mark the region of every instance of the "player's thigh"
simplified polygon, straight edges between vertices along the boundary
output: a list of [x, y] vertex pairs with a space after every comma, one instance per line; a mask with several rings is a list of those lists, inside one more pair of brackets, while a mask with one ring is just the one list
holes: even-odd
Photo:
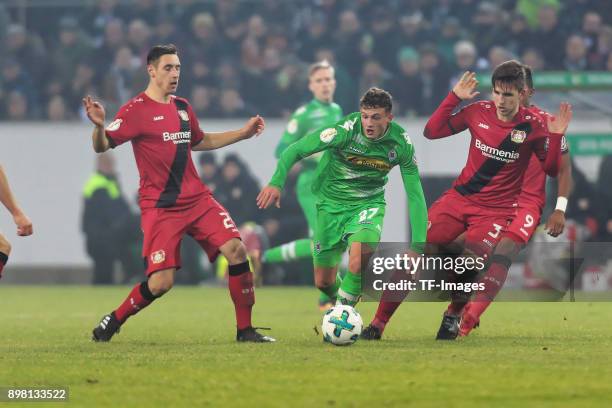
[[465, 215], [466, 206], [460, 205], [460, 201], [464, 199], [457, 194], [456, 196], [448, 192], [432, 204], [428, 211], [428, 216], [427, 243], [430, 244], [430, 251], [432, 246], [448, 244], [452, 242], [466, 230]]
[[529, 206], [525, 206], [518, 209], [515, 217], [514, 217], [504, 233], [504, 236], [512, 240], [521, 245], [526, 245], [530, 240], [539, 225], [541, 217], [541, 212], [539, 208], [535, 206], [531, 207]]
[[[317, 212], [316, 217], [316, 225], [313, 236], [313, 252], [314, 266], [323, 266], [327, 267], [337, 265], [341, 257], [343, 252], [346, 248], [346, 244], [343, 240], [344, 225], [346, 221], [346, 215], [339, 210], [337, 206], [319, 202], [316, 205]], [[336, 261], [338, 259], [336, 263], [331, 263]]]
[[509, 215], [501, 214], [498, 216], [492, 216], [474, 217], [470, 221], [465, 237], [465, 248], [467, 252], [478, 257], [489, 257], [503, 236], [511, 218]]
[[188, 227], [188, 220], [180, 211], [169, 211], [165, 209], [151, 208], [142, 211], [141, 220], [141, 226], [143, 233], [143, 244], [142, 253], [145, 264], [145, 271], [148, 276], [157, 271], [173, 268], [180, 268], [180, 246], [182, 237]]
[[[187, 232], [190, 235], [195, 239], [207, 254], [210, 261], [213, 262], [221, 252], [221, 247], [225, 244], [234, 239], [240, 240], [240, 233], [235, 223], [226, 209], [211, 196], [210, 196], [198, 204], [198, 211], [201, 215], [191, 223]], [[230, 248], [234, 249], [235, 245], [228, 245], [228, 252]]]

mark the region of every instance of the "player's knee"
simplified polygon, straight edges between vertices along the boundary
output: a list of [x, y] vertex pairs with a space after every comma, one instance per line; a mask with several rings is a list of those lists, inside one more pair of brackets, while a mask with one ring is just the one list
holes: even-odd
[[10, 254], [11, 250], [11, 245], [7, 239], [1, 234], [0, 235], [0, 252], [6, 254], [7, 256]]
[[223, 247], [222, 253], [227, 259], [230, 264], [235, 264], [242, 263], [247, 261], [247, 251], [245, 246], [240, 239], [233, 239], [226, 243]]
[[336, 283], [336, 270], [315, 270], [315, 286], [319, 289], [324, 289], [329, 287]]
[[512, 256], [516, 255], [519, 251], [520, 247], [516, 241], [511, 238], [503, 237], [495, 248], [494, 254], [498, 255], [507, 256]]
[[149, 278], [148, 287], [152, 295], [159, 297], [168, 292], [173, 286], [173, 278], [161, 275], [154, 275]]
[[357, 274], [361, 272], [361, 256], [351, 256], [350, 258], [349, 256], [349, 261], [348, 268], [350, 272], [355, 273]]

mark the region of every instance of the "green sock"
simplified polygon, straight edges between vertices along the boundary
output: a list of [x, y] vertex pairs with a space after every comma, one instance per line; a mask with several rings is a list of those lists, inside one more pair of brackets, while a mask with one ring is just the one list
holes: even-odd
[[312, 243], [311, 239], [300, 239], [269, 249], [264, 252], [262, 260], [267, 263], [278, 263], [307, 258], [312, 258]]
[[355, 274], [349, 271], [342, 280], [340, 287], [338, 291], [338, 299], [340, 303], [348, 305], [353, 306], [358, 302], [361, 294], [361, 274]]
[[319, 303], [322, 304], [329, 302], [334, 302], [337, 297], [337, 293], [341, 283], [340, 277], [336, 274], [336, 280], [334, 284], [325, 288], [321, 289], [320, 290]]

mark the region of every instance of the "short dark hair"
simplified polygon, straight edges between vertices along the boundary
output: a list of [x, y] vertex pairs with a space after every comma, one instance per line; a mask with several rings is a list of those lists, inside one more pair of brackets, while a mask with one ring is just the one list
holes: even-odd
[[523, 65], [524, 72], [525, 78], [525, 83], [527, 88], [530, 89], [534, 89], [533, 82], [532, 74], [532, 70], [531, 66], [524, 64]]
[[515, 87], [520, 93], [525, 87], [525, 73], [524, 66], [519, 62], [515, 60], [509, 60], [498, 65], [495, 69], [492, 76], [492, 85], [494, 89], [496, 85]]
[[379, 88], [373, 87], [368, 89], [365, 94], [361, 97], [360, 102], [360, 108], [371, 109], [384, 108], [386, 112], [391, 112], [392, 108], [392, 96], [386, 91]]
[[147, 65], [156, 63], [162, 55], [173, 54], [178, 55], [178, 51], [177, 47], [173, 44], [165, 44], [163, 45], [156, 45], [152, 47], [149, 51], [147, 55]]

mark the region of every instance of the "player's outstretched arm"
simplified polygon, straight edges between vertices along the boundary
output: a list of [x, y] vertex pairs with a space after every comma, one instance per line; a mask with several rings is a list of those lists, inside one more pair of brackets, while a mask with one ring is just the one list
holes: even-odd
[[265, 120], [260, 116], [258, 115], [249, 119], [243, 128], [236, 130], [221, 132], [207, 132], [201, 142], [191, 148], [195, 151], [215, 150], [252, 137], [260, 135], [264, 131], [265, 125]]
[[33, 228], [31, 220], [26, 216], [18, 205], [9, 185], [6, 175], [2, 166], [0, 164], [0, 201], [8, 210], [12, 215], [17, 228], [17, 234], [21, 236], [30, 236], [33, 232]]
[[407, 196], [409, 216], [411, 228], [411, 235], [412, 249], [418, 253], [422, 253], [426, 240], [428, 215], [426, 202], [418, 170], [415, 164], [403, 165], [400, 169], [404, 186]]
[[263, 209], [267, 208], [274, 203], [277, 208], [280, 208], [280, 198], [281, 194], [280, 189], [274, 186], [265, 186], [258, 195], [256, 199], [257, 204], [258, 208]]
[[462, 110], [453, 115], [452, 112], [462, 100], [468, 100], [473, 98], [480, 93], [476, 90], [478, 83], [476, 79], [476, 74], [472, 72], [465, 72], [451, 91], [431, 116], [426, 125], [423, 133], [426, 138], [431, 139], [436, 139], [446, 137], [460, 132], [469, 127], [465, 121], [466, 111]]
[[546, 230], [548, 234], [554, 237], [558, 236], [563, 232], [565, 224], [565, 214], [567, 203], [571, 190], [573, 182], [571, 172], [572, 172], [570, 155], [569, 153], [562, 155], [558, 178], [558, 192], [556, 208], [549, 217], [546, 223]]
[[94, 101], [92, 97], [88, 95], [82, 101], [85, 110], [89, 119], [94, 125], [94, 129], [92, 135], [93, 150], [97, 153], [101, 153], [107, 151], [110, 147], [109, 141], [106, 137], [104, 126], [105, 118], [105, 110], [103, 106], [100, 102]]
[[566, 132], [573, 115], [571, 104], [564, 102], [559, 105], [561, 106], [557, 114], [546, 121], [547, 130], [549, 134], [548, 137], [548, 148], [545, 161], [542, 165], [542, 167], [546, 174], [552, 177], [556, 177], [559, 171], [561, 151], [561, 144], [563, 136]]

